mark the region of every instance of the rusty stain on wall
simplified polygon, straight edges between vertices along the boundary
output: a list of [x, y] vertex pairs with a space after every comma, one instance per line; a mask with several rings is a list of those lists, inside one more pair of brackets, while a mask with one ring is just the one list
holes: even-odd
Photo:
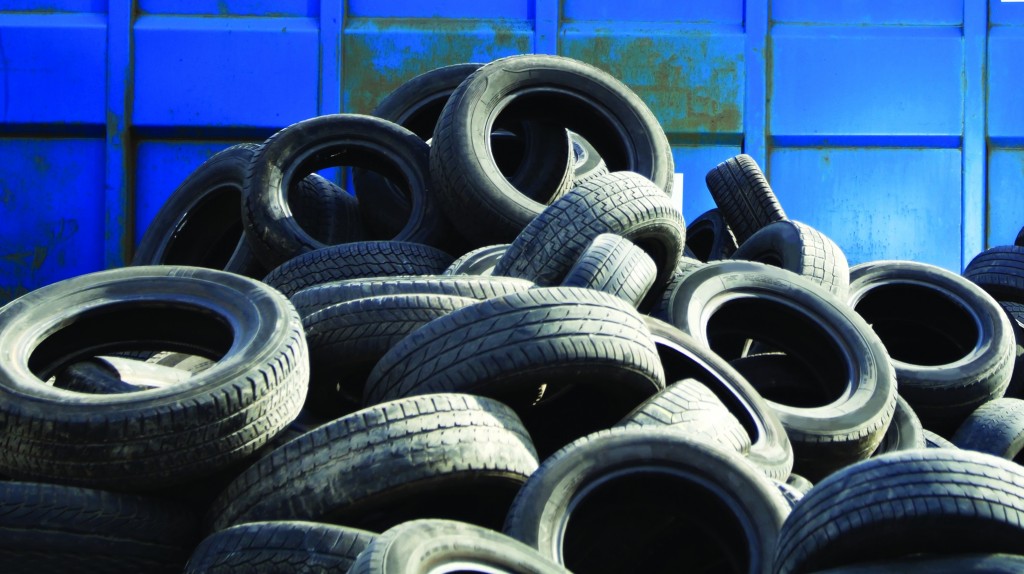
[[532, 27], [527, 22], [494, 20], [392, 19], [360, 19], [349, 28], [344, 36], [342, 69], [343, 81], [343, 110], [355, 113], [370, 113], [378, 102], [408, 79], [441, 66], [469, 62], [487, 62], [504, 56], [531, 52], [532, 44]]

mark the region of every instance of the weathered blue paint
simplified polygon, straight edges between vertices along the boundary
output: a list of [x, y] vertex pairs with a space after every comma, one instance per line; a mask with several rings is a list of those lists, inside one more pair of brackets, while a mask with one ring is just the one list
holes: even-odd
[[370, 111], [382, 97], [410, 77], [441, 65], [529, 52], [566, 54], [602, 67], [626, 82], [648, 103], [668, 133], [679, 173], [684, 175], [683, 213], [689, 221], [713, 205], [703, 182], [706, 171], [732, 154], [748, 152], [763, 166], [790, 216], [818, 227], [841, 245], [852, 262], [881, 258], [915, 259], [958, 269], [985, 246], [1010, 242], [1024, 221], [1024, 106], [1020, 105], [1020, 79], [1024, 74], [1024, 3], [978, 0], [756, 0], [615, 2], [611, 0], [388, 0], [0, 0], [0, 301], [52, 281], [125, 262], [163, 200], [209, 155], [238, 141], [258, 141], [291, 122], [326, 113]]

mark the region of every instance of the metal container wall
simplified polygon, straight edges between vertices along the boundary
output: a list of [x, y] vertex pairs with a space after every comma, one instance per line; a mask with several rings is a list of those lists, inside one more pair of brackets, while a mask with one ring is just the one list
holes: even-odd
[[852, 263], [883, 258], [913, 259], [958, 270], [987, 245], [1009, 244], [1024, 221], [1024, 113], [1021, 91], [1024, 57], [1024, 2], [969, 0], [719, 0], [703, 2], [672, 0], [432, 0], [0, 0], [0, 303], [51, 281], [125, 263], [158, 207], [188, 173], [212, 153], [239, 141], [258, 141], [290, 123], [321, 114], [370, 111], [378, 100], [406, 79], [437, 66], [531, 52], [563, 54], [603, 67], [636, 90], [658, 116], [674, 147], [677, 171], [684, 176], [684, 215], [689, 221], [713, 204], [703, 182], [706, 171], [732, 154], [749, 153], [764, 167], [789, 216], [821, 229], [843, 247]]

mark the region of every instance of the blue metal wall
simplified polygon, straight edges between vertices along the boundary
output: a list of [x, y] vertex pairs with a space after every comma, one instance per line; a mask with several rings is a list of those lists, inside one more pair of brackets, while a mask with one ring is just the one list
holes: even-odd
[[684, 213], [688, 221], [713, 204], [703, 182], [704, 172], [726, 157], [745, 151], [761, 162], [789, 215], [818, 227], [837, 241], [853, 262], [884, 258], [915, 259], [958, 270], [986, 245], [1009, 244], [1024, 221], [1024, 119], [1020, 85], [1024, 65], [1024, 3], [976, 0], [717, 0], [712, 2], [577, 0], [0, 0], [0, 303], [26, 291], [66, 277], [124, 263], [156, 210], [181, 180], [210, 154], [235, 142], [262, 140], [280, 127], [315, 115], [342, 111], [365, 112], [402, 81], [437, 66], [528, 52], [564, 54], [604, 68], [634, 88], [659, 117], [674, 147], [677, 171], [684, 174]]

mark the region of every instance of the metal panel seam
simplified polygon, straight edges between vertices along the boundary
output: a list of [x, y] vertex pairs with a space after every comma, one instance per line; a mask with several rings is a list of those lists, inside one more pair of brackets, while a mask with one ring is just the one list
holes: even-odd
[[135, 11], [135, 0], [118, 0], [110, 3], [107, 24], [107, 59], [105, 169], [104, 265], [108, 268], [124, 266], [131, 258], [133, 230], [132, 182], [133, 144], [131, 140], [130, 119], [133, 85], [132, 25]]
[[988, 5], [987, 0], [964, 0], [963, 48], [964, 52], [964, 127], [962, 160], [961, 269], [975, 255], [985, 248], [986, 226], [985, 208], [986, 198], [985, 85], [985, 72], [987, 65], [987, 53]]
[[744, 137], [743, 146], [744, 152], [753, 157], [767, 173], [768, 168], [766, 142], [768, 87], [768, 80], [770, 56], [768, 41], [769, 11], [769, 0], [745, 0], [744, 26], [746, 39], [745, 50], [745, 66], [746, 86], [743, 115], [744, 119], [743, 124]]

